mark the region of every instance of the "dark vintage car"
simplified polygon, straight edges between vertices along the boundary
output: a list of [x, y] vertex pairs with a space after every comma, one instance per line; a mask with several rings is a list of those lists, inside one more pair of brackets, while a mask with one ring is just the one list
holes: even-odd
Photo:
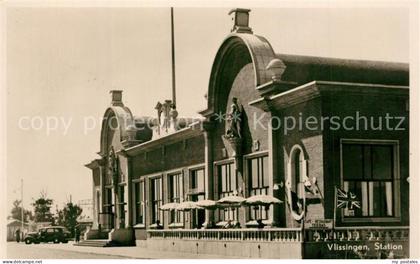
[[37, 244], [43, 242], [63, 243], [67, 243], [71, 238], [71, 234], [67, 231], [65, 227], [57, 226], [52, 226], [48, 227], [41, 228], [38, 232], [31, 232], [26, 235], [24, 240], [26, 244], [30, 244], [33, 243]]

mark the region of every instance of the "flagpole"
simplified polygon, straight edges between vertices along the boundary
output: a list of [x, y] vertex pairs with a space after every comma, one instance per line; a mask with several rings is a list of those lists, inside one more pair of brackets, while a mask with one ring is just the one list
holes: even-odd
[[172, 103], [174, 107], [175, 109], [176, 107], [176, 89], [175, 70], [175, 53], [174, 26], [174, 14], [173, 7], [171, 7], [171, 49], [172, 69]]

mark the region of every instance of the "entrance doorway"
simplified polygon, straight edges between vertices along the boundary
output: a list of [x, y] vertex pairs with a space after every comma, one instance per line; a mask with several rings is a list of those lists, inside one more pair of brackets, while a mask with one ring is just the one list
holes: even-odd
[[[197, 229], [198, 229], [202, 228], [203, 224], [205, 221], [205, 209], [197, 209], [192, 211], [192, 228]], [[201, 195], [191, 195], [191, 200], [195, 202], [202, 200], [204, 200], [204, 194], [199, 194]]]

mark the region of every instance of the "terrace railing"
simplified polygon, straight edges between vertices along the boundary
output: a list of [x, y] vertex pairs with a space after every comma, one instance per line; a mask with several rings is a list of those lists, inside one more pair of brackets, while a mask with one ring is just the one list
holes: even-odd
[[[266, 241], [289, 242], [303, 242], [302, 230], [299, 228], [272, 228], [268, 229], [181, 229], [149, 230], [147, 232], [149, 239], [173, 239], [196, 240], [204, 240], [209, 241], [213, 240], [222, 241]], [[311, 242], [336, 241], [378, 241], [382, 240], [397, 241], [408, 241], [409, 237], [409, 227], [338, 227], [333, 229], [317, 230], [305, 229], [305, 241]]]
[[266, 241], [289, 242], [302, 242], [302, 233], [300, 228], [271, 228], [269, 229], [197, 229], [162, 230], [147, 230], [149, 240], [150, 239], [173, 239], [196, 240], [204, 240], [209, 241], [213, 240], [224, 241]]

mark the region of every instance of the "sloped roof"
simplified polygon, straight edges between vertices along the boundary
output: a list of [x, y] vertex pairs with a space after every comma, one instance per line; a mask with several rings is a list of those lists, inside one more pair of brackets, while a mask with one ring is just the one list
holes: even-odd
[[[21, 221], [17, 219], [8, 219], [7, 222], [7, 226], [16, 225], [22, 225], [22, 221]], [[24, 225], [28, 225], [28, 223], [23, 223]]]
[[279, 54], [275, 56], [285, 64], [286, 68], [281, 78], [282, 81], [294, 82], [299, 85], [313, 81], [326, 81], [347, 82], [362, 83], [409, 86], [409, 65], [406, 63], [401, 63], [377, 61], [329, 58], [297, 55]]

